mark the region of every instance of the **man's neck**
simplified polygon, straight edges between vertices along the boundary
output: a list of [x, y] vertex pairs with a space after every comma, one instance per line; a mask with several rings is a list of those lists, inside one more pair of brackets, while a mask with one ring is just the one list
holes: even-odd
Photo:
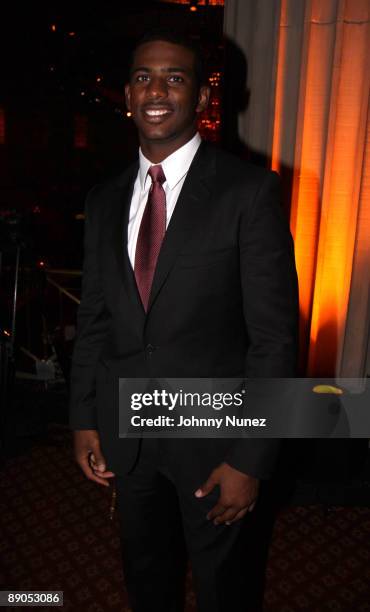
[[150, 142], [146, 141], [140, 143], [141, 150], [144, 156], [153, 164], [157, 164], [161, 162], [190, 141], [195, 135], [197, 131], [195, 128], [192, 133], [179, 142], [179, 140], [166, 142], [161, 143], [157, 141]]

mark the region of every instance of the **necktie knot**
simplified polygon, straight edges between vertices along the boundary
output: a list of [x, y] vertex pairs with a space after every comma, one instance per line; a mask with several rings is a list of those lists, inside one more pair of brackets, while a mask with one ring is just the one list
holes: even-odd
[[160, 165], [151, 166], [148, 171], [153, 183], [159, 183], [161, 186], [166, 180], [166, 178], [161, 165], [159, 164]]

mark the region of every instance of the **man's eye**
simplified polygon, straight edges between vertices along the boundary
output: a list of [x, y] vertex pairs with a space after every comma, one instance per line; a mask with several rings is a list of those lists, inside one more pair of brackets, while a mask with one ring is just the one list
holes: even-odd
[[148, 80], [149, 79], [149, 75], [143, 74], [141, 75], [137, 75], [136, 80], [138, 82], [144, 82]]
[[169, 77], [169, 81], [171, 82], [178, 83], [182, 83], [184, 81], [183, 77], [182, 77], [178, 75], [172, 75]]

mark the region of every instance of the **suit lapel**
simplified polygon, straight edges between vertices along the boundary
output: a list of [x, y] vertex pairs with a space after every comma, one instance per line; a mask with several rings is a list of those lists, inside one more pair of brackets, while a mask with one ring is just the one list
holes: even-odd
[[207, 213], [208, 208], [206, 204], [210, 195], [212, 180], [215, 171], [214, 166], [214, 157], [208, 148], [207, 144], [202, 143], [197, 152], [190, 167], [170, 221], [160, 252], [153, 281], [148, 307], [148, 314], [178, 256], [184, 246], [193, 229]]
[[138, 163], [135, 163], [119, 181], [119, 198], [118, 215], [113, 220], [113, 230], [112, 243], [123, 283], [125, 289], [133, 310], [134, 316], [132, 320], [137, 327], [140, 336], [145, 323], [145, 312], [138, 292], [134, 274], [128, 254], [127, 245], [129, 214], [134, 185], [138, 170]]

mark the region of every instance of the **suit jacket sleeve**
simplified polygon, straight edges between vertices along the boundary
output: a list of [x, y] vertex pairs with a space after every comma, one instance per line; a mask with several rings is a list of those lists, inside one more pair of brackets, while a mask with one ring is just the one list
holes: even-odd
[[96, 370], [98, 361], [107, 333], [107, 323], [98, 261], [99, 225], [100, 210], [96, 196], [97, 186], [91, 190], [86, 200], [85, 213], [84, 262], [83, 268], [81, 301], [78, 312], [77, 323], [77, 336], [72, 359], [70, 397], [70, 425], [72, 429], [97, 429], [95, 388]]
[[[250, 209], [245, 211], [240, 228], [240, 262], [244, 315], [249, 341], [249, 349], [246, 356], [245, 373], [246, 378], [290, 378], [296, 375], [298, 315], [298, 293], [293, 242], [281, 204], [280, 181], [277, 174], [271, 172], [265, 177]], [[280, 444], [280, 440], [248, 438], [239, 440], [233, 448], [227, 460], [236, 469], [260, 478], [269, 477], [275, 464]]]

